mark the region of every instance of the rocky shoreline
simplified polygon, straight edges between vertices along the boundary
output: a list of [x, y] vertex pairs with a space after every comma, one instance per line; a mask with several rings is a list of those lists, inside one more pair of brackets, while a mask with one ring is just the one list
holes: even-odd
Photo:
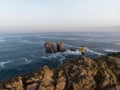
[[43, 68], [28, 74], [16, 77], [4, 82], [1, 82], [0, 85], [0, 90], [120, 90], [120, 52], [116, 53], [110, 54], [109, 55], [103, 56], [98, 57], [93, 60], [84, 56], [79, 57], [69, 62], [63, 63], [58, 69], [54, 69], [47, 66], [44, 66]]

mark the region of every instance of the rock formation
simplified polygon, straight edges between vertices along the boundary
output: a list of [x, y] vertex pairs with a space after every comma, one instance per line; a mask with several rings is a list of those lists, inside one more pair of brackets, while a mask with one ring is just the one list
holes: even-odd
[[66, 51], [66, 50], [62, 41], [58, 41], [57, 44], [57, 50], [58, 52], [62, 52]]
[[51, 42], [46, 42], [44, 46], [46, 50], [46, 53], [56, 53], [57, 51], [57, 47]]
[[62, 52], [66, 51], [66, 50], [62, 41], [58, 41], [56, 46], [55, 44], [54, 46], [53, 42], [46, 42], [44, 46], [46, 50], [46, 53], [51, 53]]
[[71, 61], [63, 63], [58, 69], [54, 69], [47, 66], [45, 66], [41, 69], [26, 75], [20, 76], [17, 77], [4, 82], [0, 83], [0, 90], [120, 90], [120, 53], [115, 54], [98, 57], [93, 60], [84, 56], [80, 57], [77, 58]]

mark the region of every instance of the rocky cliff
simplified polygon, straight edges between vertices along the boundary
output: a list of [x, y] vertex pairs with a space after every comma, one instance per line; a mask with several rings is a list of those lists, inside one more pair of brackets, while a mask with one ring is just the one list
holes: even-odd
[[43, 68], [32, 73], [14, 78], [0, 84], [0, 90], [120, 90], [120, 53], [116, 53], [114, 54], [98, 57], [93, 60], [84, 56], [79, 57], [69, 62], [63, 63], [58, 69], [54, 69], [47, 66], [44, 66]]

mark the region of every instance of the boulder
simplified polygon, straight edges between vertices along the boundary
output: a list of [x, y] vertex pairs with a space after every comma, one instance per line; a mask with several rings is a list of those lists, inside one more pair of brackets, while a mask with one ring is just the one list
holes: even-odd
[[57, 47], [52, 43], [54, 42], [46, 42], [44, 46], [46, 50], [46, 53], [56, 53], [57, 51]]
[[62, 41], [58, 41], [57, 44], [57, 50], [58, 52], [62, 52], [66, 51], [65, 46], [64, 48], [64, 43]]

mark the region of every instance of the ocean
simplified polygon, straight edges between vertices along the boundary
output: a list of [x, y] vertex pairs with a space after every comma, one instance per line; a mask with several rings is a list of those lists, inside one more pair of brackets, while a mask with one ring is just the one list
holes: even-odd
[[[9, 79], [10, 78], [20, 75], [22, 75], [31, 72], [44, 66], [45, 65], [47, 65], [53, 68], [58, 68], [62, 63], [73, 59], [73, 58], [81, 56], [80, 48], [82, 44], [83, 45], [87, 48], [86, 56], [92, 58], [94, 58], [98, 56], [105, 55], [109, 53], [118, 52], [120, 52], [120, 32], [77, 32], [53, 32], [55, 33], [49, 32], [51, 33], [38, 33], [18, 34], [8, 34], [0, 35], [0, 81]], [[58, 41], [62, 41], [67, 51], [63, 53], [47, 54], [45, 52], [44, 43], [48, 41], [50, 41], [54, 43], [55, 45], [57, 42]], [[74, 48], [77, 50], [74, 52], [69, 50], [72, 48]]]

